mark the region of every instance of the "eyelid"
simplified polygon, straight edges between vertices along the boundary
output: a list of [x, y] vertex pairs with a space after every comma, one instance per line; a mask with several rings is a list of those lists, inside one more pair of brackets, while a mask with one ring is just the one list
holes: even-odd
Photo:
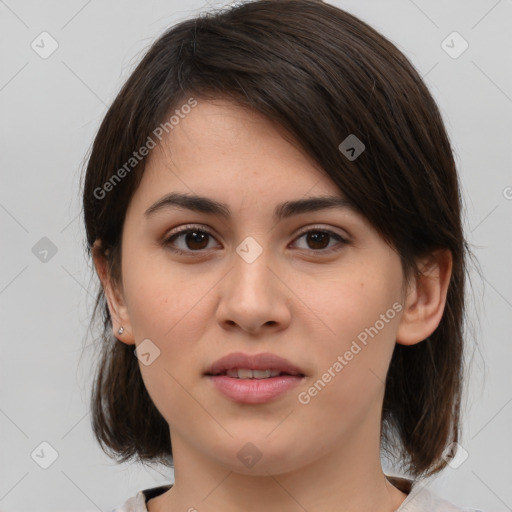
[[318, 224], [316, 225], [308, 225], [296, 232], [293, 236], [296, 237], [313, 230], [323, 231], [340, 237], [344, 242], [349, 243], [350, 239], [349, 235], [345, 231], [343, 235], [329, 226], [326, 226]]
[[164, 235], [164, 241], [176, 235], [196, 229], [198, 231], [204, 232], [208, 234], [213, 237], [216, 237], [213, 233], [213, 229], [206, 225], [202, 224], [185, 224], [178, 227], [172, 230]]
[[[345, 232], [344, 234], [334, 231], [335, 228], [318, 224], [306, 226], [293, 233], [294, 238], [295, 237], [308, 232], [312, 230], [316, 229], [320, 231], [324, 231], [335, 234], [349, 243], [351, 237]], [[165, 238], [167, 239], [172, 236], [186, 231], [190, 229], [196, 229], [207, 233], [212, 236], [215, 236], [212, 231], [214, 230], [207, 225], [203, 224], [185, 224], [187, 225], [182, 225], [166, 234]]]

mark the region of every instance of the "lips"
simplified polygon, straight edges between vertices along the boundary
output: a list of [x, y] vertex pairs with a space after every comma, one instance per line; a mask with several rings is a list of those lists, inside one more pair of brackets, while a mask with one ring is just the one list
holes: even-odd
[[287, 360], [281, 357], [271, 353], [263, 353], [252, 355], [238, 352], [229, 354], [217, 360], [206, 370], [205, 375], [213, 376], [226, 374], [227, 370], [236, 369], [267, 370], [265, 369], [279, 370], [281, 374], [290, 375], [305, 376], [305, 373], [298, 367]]

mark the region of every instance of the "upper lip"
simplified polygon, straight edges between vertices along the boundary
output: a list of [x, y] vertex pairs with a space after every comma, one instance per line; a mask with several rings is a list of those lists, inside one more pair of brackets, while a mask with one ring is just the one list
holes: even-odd
[[259, 370], [272, 369], [292, 375], [299, 375], [304, 376], [302, 370], [287, 360], [281, 357], [271, 353], [262, 353], [253, 355], [237, 352], [226, 355], [214, 362], [205, 372], [206, 375], [217, 375], [231, 369], [246, 369]]

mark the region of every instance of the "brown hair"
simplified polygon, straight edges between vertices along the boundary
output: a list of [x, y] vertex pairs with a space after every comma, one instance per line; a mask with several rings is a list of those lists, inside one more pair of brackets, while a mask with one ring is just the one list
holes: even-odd
[[[443, 454], [448, 446], [459, 439], [463, 368], [464, 295], [467, 253], [461, 222], [462, 205], [453, 153], [438, 107], [413, 65], [391, 42], [356, 17], [336, 7], [313, 0], [259, 0], [216, 12], [207, 12], [171, 27], [153, 44], [119, 92], [98, 130], [87, 166], [83, 194], [83, 205], [89, 257], [94, 240], [100, 239], [113, 281], [120, 284], [120, 244], [125, 213], [144, 171], [145, 157], [114, 183], [111, 177], [144, 145], [156, 128], [167, 121], [171, 112], [191, 98], [228, 98], [258, 111], [285, 128], [329, 176], [351, 203], [400, 254], [405, 276], [417, 271], [415, 259], [442, 247], [451, 250], [453, 267], [444, 314], [436, 331], [426, 340], [411, 346], [396, 344], [387, 377], [382, 416], [381, 445], [414, 477], [430, 476], [447, 466]], [[112, 334], [112, 325], [103, 290], [100, 285], [92, 319], [103, 313], [100, 355], [92, 393], [92, 427], [95, 435], [105, 453], [121, 462], [131, 459], [169, 464], [172, 453], [168, 425], [151, 400], [142, 381], [133, 345], [121, 344]], [[350, 162], [337, 146], [352, 133], [367, 147], [356, 159]]]

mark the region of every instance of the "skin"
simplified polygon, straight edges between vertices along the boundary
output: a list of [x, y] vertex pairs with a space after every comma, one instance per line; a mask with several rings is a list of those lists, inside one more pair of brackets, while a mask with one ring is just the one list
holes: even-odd
[[[151, 151], [141, 183], [130, 203], [123, 228], [122, 251], [122, 283], [114, 283], [108, 275], [98, 240], [94, 248], [94, 263], [107, 295], [115, 335], [123, 343], [137, 345], [149, 338], [161, 353], [150, 365], [139, 364], [144, 383], [154, 403], [170, 426], [176, 478], [172, 489], [148, 502], [149, 512], [198, 510], [202, 511], [341, 512], [368, 510], [392, 512], [407, 498], [385, 478], [380, 461], [380, 423], [385, 380], [395, 343], [412, 345], [432, 334], [442, 317], [451, 268], [450, 254], [442, 250], [420, 264], [426, 277], [405, 283], [399, 256], [359, 213], [346, 209], [327, 209], [273, 222], [272, 213], [277, 203], [321, 195], [343, 196], [336, 186], [281, 128], [259, 114], [222, 100], [202, 101]], [[255, 405], [235, 403], [216, 391], [203, 375], [208, 365], [234, 350], [251, 353], [272, 352], [291, 360], [307, 375], [303, 384], [268, 403]], [[372, 326], [397, 302], [403, 307], [307, 405], [298, 402], [298, 394], [309, 389], [366, 328]], [[168, 192], [198, 194], [226, 203], [231, 211], [231, 219], [177, 209], [164, 209], [146, 217], [143, 212]], [[189, 256], [177, 255], [162, 243], [174, 228], [195, 223], [212, 234], [202, 244], [183, 235], [174, 240], [174, 246], [190, 252]], [[264, 252], [250, 264], [238, 255], [236, 248], [248, 236], [254, 237]], [[263, 456], [253, 467], [246, 467], [236, 455], [247, 442], [252, 442]], [[297, 230], [325, 228], [347, 239], [345, 245], [333, 237], [315, 242]], [[116, 334], [122, 324], [125, 333]]]

